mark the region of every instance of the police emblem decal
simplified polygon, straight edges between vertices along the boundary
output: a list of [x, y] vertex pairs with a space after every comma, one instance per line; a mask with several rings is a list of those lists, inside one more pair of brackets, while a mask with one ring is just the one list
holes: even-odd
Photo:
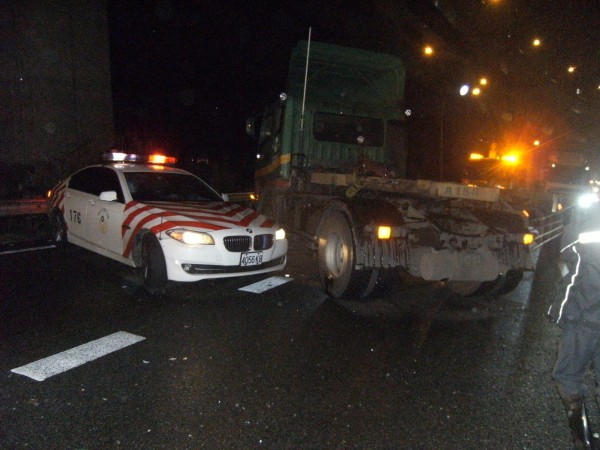
[[99, 212], [98, 214], [99, 218], [99, 229], [102, 234], [106, 234], [108, 230], [108, 226], [109, 216], [108, 211], [104, 208], [102, 208]]

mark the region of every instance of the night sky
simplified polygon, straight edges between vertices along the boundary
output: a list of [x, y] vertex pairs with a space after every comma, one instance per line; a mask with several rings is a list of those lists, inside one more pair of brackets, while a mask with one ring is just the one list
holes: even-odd
[[[600, 63], [600, 9], [598, 0], [563, 1], [461, 0], [433, 2], [423, 0], [391, 1], [285, 1], [219, 2], [160, 0], [156, 1], [109, 1], [109, 19], [115, 123], [122, 145], [130, 147], [161, 147], [186, 159], [190, 157], [207, 157], [216, 170], [215, 183], [221, 190], [251, 188], [255, 145], [244, 133], [244, 121], [274, 99], [284, 88], [290, 51], [300, 39], [306, 39], [311, 26], [313, 40], [386, 52], [402, 56], [408, 68], [407, 104], [414, 112], [408, 123], [411, 149], [422, 157], [413, 175], [432, 178], [436, 173], [441, 98], [446, 95], [444, 116], [448, 145], [464, 151], [474, 143], [495, 140], [508, 119], [527, 115], [526, 125], [546, 132], [556, 145], [558, 133], [589, 146], [598, 146]], [[493, 79], [495, 89], [486, 99], [464, 106], [448, 94], [461, 77], [475, 77], [479, 71]], [[434, 60], [425, 61], [419, 51], [424, 43], [433, 43], [439, 51]], [[535, 54], [527, 47], [533, 34], [544, 39], [544, 53]], [[577, 75], [567, 79], [566, 65], [577, 64]], [[462, 153], [447, 162], [457, 173]], [[577, 130], [570, 129], [574, 123], [580, 124]], [[584, 94], [575, 94], [580, 85]]]
[[[114, 105], [117, 133], [126, 136], [126, 145], [162, 147], [185, 158], [190, 157], [209, 158], [211, 164], [227, 176], [228, 185], [223, 185], [226, 179], [218, 174], [214, 177], [222, 189], [251, 188], [256, 146], [245, 133], [245, 120], [274, 99], [284, 87], [289, 53], [299, 39], [306, 38], [308, 27], [301, 19], [288, 17], [282, 10], [260, 2], [247, 2], [235, 7], [221, 5], [217, 2], [129, 2], [115, 1], [109, 7]], [[237, 174], [235, 186], [231, 186], [231, 170]]]

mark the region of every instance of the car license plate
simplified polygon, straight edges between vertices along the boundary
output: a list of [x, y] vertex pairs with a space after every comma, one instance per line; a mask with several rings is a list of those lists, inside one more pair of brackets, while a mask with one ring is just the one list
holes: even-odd
[[251, 266], [260, 265], [262, 262], [263, 256], [263, 252], [245, 252], [247, 253], [242, 253], [241, 258], [240, 265], [243, 266]]

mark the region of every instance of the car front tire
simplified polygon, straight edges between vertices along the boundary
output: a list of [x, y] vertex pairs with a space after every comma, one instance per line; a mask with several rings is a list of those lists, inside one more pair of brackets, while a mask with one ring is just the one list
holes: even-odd
[[63, 217], [60, 211], [57, 209], [52, 212], [51, 218], [52, 234], [54, 243], [57, 248], [64, 248], [67, 243], [67, 230], [65, 222]]
[[153, 235], [149, 233], [144, 236], [142, 241], [141, 262], [141, 266], [143, 287], [151, 294], [159, 293], [167, 286], [167, 275], [166, 264], [162, 248], [157, 238]]

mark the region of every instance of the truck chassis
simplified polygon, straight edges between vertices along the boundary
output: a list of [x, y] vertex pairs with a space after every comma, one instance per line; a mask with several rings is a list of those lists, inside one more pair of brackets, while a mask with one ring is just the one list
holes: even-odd
[[[487, 292], [507, 293], [518, 285], [524, 271], [533, 270], [534, 264], [524, 238], [529, 233], [526, 217], [501, 201], [495, 188], [471, 187], [454, 183], [312, 172], [310, 179], [272, 187], [262, 192], [258, 210], [273, 216], [291, 230], [309, 237], [317, 257], [320, 281], [326, 293], [335, 298], [366, 298], [389, 272], [404, 272], [427, 281], [443, 281], [455, 292], [462, 295]], [[389, 227], [389, 237], [384, 239], [378, 236], [379, 226]]]

